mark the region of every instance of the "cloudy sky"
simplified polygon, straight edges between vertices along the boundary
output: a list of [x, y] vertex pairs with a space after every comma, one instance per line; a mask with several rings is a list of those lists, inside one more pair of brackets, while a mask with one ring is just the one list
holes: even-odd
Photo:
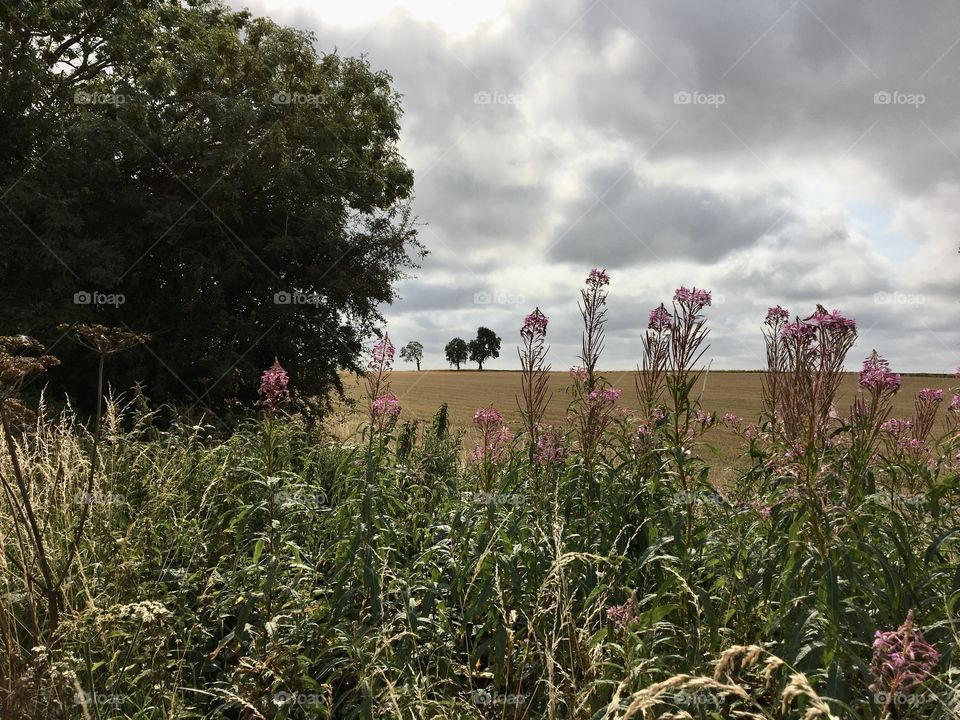
[[404, 107], [401, 150], [416, 173], [415, 211], [423, 224], [420, 237], [430, 253], [416, 277], [399, 285], [400, 300], [384, 310], [397, 343], [417, 338], [426, 346], [426, 368], [444, 367], [443, 346], [454, 335], [470, 339], [482, 323], [504, 338], [504, 351], [491, 368], [516, 368], [515, 342], [522, 317], [537, 304], [550, 316], [551, 359], [556, 370], [575, 365], [579, 339], [578, 290], [591, 267], [606, 267], [611, 275], [607, 369], [635, 366], [648, 311], [683, 283], [713, 290], [711, 356], [714, 368], [758, 368], [764, 361], [759, 327], [768, 305], [778, 304], [806, 316], [818, 302], [856, 317], [861, 333], [850, 367], [875, 347], [903, 371], [948, 371], [960, 363], [960, 289], [957, 282], [960, 239], [960, 5], [954, 2], [766, 0], [705, 3], [700, 0], [493, 0], [465, 3], [442, 0], [230, 0], [231, 4], [315, 33], [318, 51], [367, 55], [373, 67], [391, 72]]

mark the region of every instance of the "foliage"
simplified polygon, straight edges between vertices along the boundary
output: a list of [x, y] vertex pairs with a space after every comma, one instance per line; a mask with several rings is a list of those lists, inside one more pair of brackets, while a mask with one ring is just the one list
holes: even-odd
[[[4, 545], [0, 614], [0, 713], [1, 717], [238, 718], [699, 718], [947, 719], [956, 716], [960, 593], [960, 399], [945, 402], [942, 391], [921, 390], [912, 418], [886, 418], [883, 407], [893, 374], [875, 353], [865, 362], [860, 395], [848, 410], [823, 395], [846, 337], [819, 336], [822, 370], [801, 364], [782, 377], [773, 361], [764, 381], [772, 400], [756, 423], [723, 417], [744, 440], [740, 474], [730, 486], [713, 486], [701, 434], [717, 419], [704, 413], [692, 391], [705, 347], [710, 293], [682, 288], [649, 316], [638, 413], [627, 413], [611, 395], [591, 350], [572, 378], [570, 422], [562, 428], [539, 428], [535, 454], [492, 407], [477, 410], [472, 461], [461, 460], [462, 434], [450, 432], [445, 405], [430, 424], [403, 423], [389, 383], [394, 348], [384, 336], [366, 366], [369, 420], [354, 441], [335, 441], [283, 411], [287, 377], [277, 364], [262, 376], [264, 411], [225, 438], [212, 427], [182, 423], [160, 430], [143, 398], [109, 400], [98, 441], [67, 412], [14, 430], [17, 450], [0, 459], [0, 477], [9, 478], [17, 461], [51, 568], [64, 567], [58, 625], [52, 627], [32, 578], [40, 575], [36, 558], [17, 544], [17, 498], [5, 493], [0, 519]], [[604, 304], [598, 301], [584, 322], [590, 348], [599, 348]], [[84, 501], [90, 508], [73, 563], [62, 565]], [[610, 407], [598, 429], [577, 419], [598, 401]], [[535, 317], [520, 338], [545, 343], [546, 323]], [[807, 402], [811, 420], [794, 435], [794, 403]], [[534, 402], [542, 353], [529, 362]], [[20, 367], [32, 367], [43, 350], [30, 346]], [[821, 422], [820, 408], [829, 400], [836, 409]]]
[[501, 338], [497, 336], [495, 332], [485, 327], [479, 327], [477, 333], [477, 337], [468, 343], [469, 355], [470, 361], [478, 363], [478, 369], [482, 371], [484, 362], [490, 359], [494, 359], [498, 358], [501, 345]]
[[400, 351], [400, 357], [407, 362], [415, 362], [418, 371], [420, 370], [420, 366], [423, 356], [423, 345], [417, 341], [409, 341]]
[[[340, 386], [338, 368], [357, 370], [363, 341], [382, 319], [377, 306], [393, 299], [392, 287], [421, 251], [407, 206], [414, 177], [397, 150], [401, 106], [388, 74], [372, 70], [365, 59], [315, 53], [312, 35], [229, 9], [218, 0], [136, 0], [129, 2], [54, 0], [42, 3], [0, 3], [0, 134], [0, 185], [4, 190], [0, 211], [0, 299], [5, 307], [0, 332], [11, 334], [25, 330], [52, 346], [57, 323], [102, 323], [151, 331], [155, 342], [114, 362], [113, 383], [126, 388], [141, 380], [147, 395], [216, 409], [224, 397], [254, 401], [257, 374], [277, 356], [297, 380], [300, 400], [312, 399]], [[62, 350], [63, 366], [47, 376], [53, 387], [90, 407], [96, 399], [86, 380], [93, 361], [73, 349]]]
[[467, 342], [458, 337], [451, 340], [445, 347], [445, 357], [448, 363], [456, 366], [456, 370], [460, 370], [460, 365], [469, 359], [469, 348]]

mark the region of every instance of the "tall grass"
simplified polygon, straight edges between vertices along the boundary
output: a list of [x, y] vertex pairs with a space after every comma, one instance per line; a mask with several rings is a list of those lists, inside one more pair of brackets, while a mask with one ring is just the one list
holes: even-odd
[[[0, 716], [7, 718], [884, 718], [951, 718], [958, 713], [960, 566], [957, 406], [931, 394], [918, 399], [916, 416], [893, 424], [884, 405], [894, 377], [876, 355], [868, 359], [854, 408], [835, 408], [835, 376], [852, 344], [853, 325], [834, 339], [820, 311], [789, 324], [793, 350], [770, 349], [765, 412], [756, 422], [724, 417], [743, 437], [744, 473], [720, 493], [698, 448], [702, 432], [718, 419], [701, 411], [694, 390], [706, 339], [709, 292], [684, 289], [652, 314], [638, 386], [641, 412], [628, 415], [597, 370], [606, 295], [604, 275], [592, 275], [584, 295], [584, 369], [573, 369], [568, 427], [541, 429], [538, 402], [545, 351], [528, 352], [518, 399], [525, 413], [521, 432], [496, 433], [490, 407], [478, 414], [478, 433], [487, 430], [472, 461], [461, 458], [462, 437], [450, 431], [443, 407], [430, 424], [404, 424], [389, 389], [390, 340], [379, 345], [370, 374], [369, 421], [351, 438], [336, 437], [283, 413], [287, 377], [272, 368], [263, 410], [226, 437], [210, 426], [181, 423], [160, 429], [142, 397], [107, 398], [100, 423], [87, 429], [70, 413], [9, 425], [13, 446], [0, 460], [0, 476], [13, 479], [19, 463], [24, 492], [8, 492], [1, 511]], [[55, 625], [37, 579], [44, 580], [23, 519], [23, 499], [29, 499], [49, 567], [64, 568]], [[929, 415], [948, 417], [949, 434], [933, 438]], [[543, 349], [545, 318], [530, 337]]]

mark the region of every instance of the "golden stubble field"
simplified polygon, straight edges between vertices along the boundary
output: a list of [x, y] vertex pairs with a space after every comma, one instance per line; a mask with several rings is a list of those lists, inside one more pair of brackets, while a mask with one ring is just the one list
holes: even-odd
[[[441, 404], [447, 402], [453, 427], [471, 430], [473, 414], [477, 408], [492, 405], [501, 411], [510, 427], [520, 427], [517, 400], [520, 388], [520, 373], [516, 371], [464, 370], [393, 371], [390, 383], [402, 406], [401, 419], [429, 420]], [[761, 407], [761, 372], [712, 371], [702, 376], [696, 390], [702, 393], [703, 409], [721, 414], [731, 412], [748, 420], [756, 419]], [[942, 414], [950, 396], [949, 389], [958, 383], [956, 378], [946, 375], [903, 375], [902, 387], [895, 399], [894, 416], [911, 416], [916, 392], [925, 387], [944, 390], [946, 398]], [[561, 425], [570, 397], [566, 392], [571, 380], [567, 372], [552, 372], [550, 376], [551, 398], [545, 420], [547, 424]], [[728, 464], [737, 456], [740, 440], [726, 428], [718, 427], [706, 433], [705, 441], [717, 447], [721, 454], [720, 466]], [[629, 409], [638, 408], [633, 371], [611, 371], [603, 373], [613, 386], [623, 391], [620, 403]], [[842, 415], [848, 409], [857, 392], [857, 374], [847, 373], [837, 405]], [[344, 376], [346, 394], [357, 399], [363, 399], [363, 380], [352, 376]], [[355, 409], [356, 414], [365, 412], [365, 402], [361, 401]], [[349, 411], [344, 409], [344, 421], [349, 426]]]

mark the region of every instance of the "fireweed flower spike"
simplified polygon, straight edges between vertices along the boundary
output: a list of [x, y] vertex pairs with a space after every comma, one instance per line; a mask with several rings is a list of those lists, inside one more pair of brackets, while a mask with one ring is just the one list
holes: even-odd
[[771, 327], [781, 325], [789, 320], [789, 315], [788, 311], [778, 305], [778, 306], [769, 308], [766, 315], [765, 324]]
[[533, 312], [526, 316], [520, 329], [521, 343], [518, 353], [521, 365], [521, 379], [522, 397], [516, 399], [528, 437], [531, 459], [537, 446], [539, 428], [550, 399], [548, 388], [550, 366], [545, 361], [549, 349], [546, 343], [548, 317], [537, 308]]
[[289, 395], [288, 386], [289, 378], [287, 373], [280, 364], [276, 357], [274, 364], [267, 370], [262, 373], [259, 391], [261, 405], [266, 408], [271, 417], [283, 405], [289, 401]]
[[895, 631], [876, 631], [871, 666], [871, 675], [873, 679], [870, 689], [875, 692], [886, 692], [892, 696], [898, 693], [908, 693], [920, 686], [940, 659], [940, 655], [936, 649], [925, 640], [923, 632], [915, 628], [913, 610], [911, 609], [902, 625]]
[[587, 278], [586, 282], [589, 287], [598, 289], [600, 287], [609, 285], [610, 278], [606, 271], [602, 269], [593, 268], [590, 272]]
[[526, 317], [521, 328], [521, 335], [525, 337], [528, 336], [534, 337], [538, 335], [545, 335], [546, 333], [549, 318], [537, 308]]
[[380, 433], [384, 432], [394, 425], [400, 413], [401, 407], [398, 398], [390, 391], [376, 397], [371, 405], [371, 416], [374, 426]]
[[673, 298], [676, 303], [689, 309], [690, 313], [695, 313], [702, 309], [711, 305], [712, 299], [712, 295], [710, 291], [695, 288], [691, 289], [682, 286], [676, 290]]
[[481, 435], [481, 442], [473, 451], [470, 458], [471, 463], [481, 465], [480, 476], [483, 491], [489, 491], [491, 487], [495, 466], [505, 458], [512, 435], [511, 431], [503, 422], [503, 415], [493, 407], [479, 408], [474, 414], [474, 423], [479, 428]]
[[657, 332], [667, 331], [671, 329], [673, 325], [673, 320], [672, 315], [661, 302], [661, 305], [650, 311], [649, 318], [648, 329]]

